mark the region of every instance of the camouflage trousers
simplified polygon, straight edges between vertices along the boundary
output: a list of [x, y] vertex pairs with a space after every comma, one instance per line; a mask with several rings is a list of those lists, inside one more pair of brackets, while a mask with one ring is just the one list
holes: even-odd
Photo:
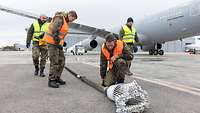
[[[127, 44], [128, 47], [131, 53], [133, 54], [134, 48], [134, 44]], [[128, 60], [130, 61], [127, 61], [128, 67], [130, 69], [132, 60]], [[130, 71], [131, 70], [129, 70], [129, 71]]]
[[50, 80], [54, 80], [58, 78], [60, 78], [64, 68], [65, 64], [65, 60], [64, 51], [53, 45], [48, 44], [50, 45], [48, 45], [48, 50], [50, 62], [49, 78]]
[[124, 83], [125, 77], [126, 73], [127, 75], [128, 68], [127, 61], [126, 61], [123, 59], [118, 59], [118, 60], [114, 62], [113, 68], [111, 70], [107, 71], [106, 76], [104, 78], [104, 85], [107, 86], [107, 87], [115, 84]]
[[139, 51], [138, 50], [137, 45], [133, 43], [134, 44], [127, 44], [127, 45], [132, 53], [135, 52]]
[[[33, 63], [35, 66], [39, 66], [40, 64], [40, 69], [44, 68], [42, 69], [46, 68], [45, 67], [48, 54], [47, 46], [43, 46], [33, 45], [32, 49], [32, 53]], [[40, 59], [40, 63], [39, 61]]]
[[129, 49], [132, 54], [134, 50], [134, 45], [132, 44], [127, 44], [127, 46]]

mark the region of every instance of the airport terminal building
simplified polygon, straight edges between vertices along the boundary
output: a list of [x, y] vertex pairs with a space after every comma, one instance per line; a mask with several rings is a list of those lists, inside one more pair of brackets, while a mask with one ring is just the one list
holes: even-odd
[[188, 38], [185, 39], [179, 40], [169, 42], [165, 42], [167, 43], [163, 44], [163, 48], [162, 49], [166, 52], [184, 52], [186, 49], [186, 45], [192, 44], [195, 43], [195, 39], [192, 37]]

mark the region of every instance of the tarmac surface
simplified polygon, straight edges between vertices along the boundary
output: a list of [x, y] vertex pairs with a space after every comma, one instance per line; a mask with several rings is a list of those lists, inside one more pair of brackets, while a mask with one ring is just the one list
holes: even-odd
[[[0, 113], [115, 113], [115, 104], [102, 94], [74, 77], [68, 71], [64, 70], [62, 77], [67, 83], [67, 84], [57, 89], [47, 88], [47, 77], [43, 78], [33, 75], [34, 68], [32, 64], [31, 52], [23, 51], [25, 52], [0, 52], [0, 101]], [[143, 53], [136, 55], [131, 69], [134, 73], [134, 76], [126, 77], [126, 82], [130, 82], [134, 79], [148, 92], [150, 99], [150, 107], [145, 113], [200, 113], [200, 74], [199, 70], [200, 64], [200, 55], [190, 55], [183, 53], [168, 53], [163, 56], [149, 56]], [[85, 76], [92, 81], [100, 85], [99, 66], [99, 55], [95, 54], [90, 54], [82, 56], [73, 56], [66, 54], [66, 66], [70, 68], [80, 75]], [[49, 64], [47, 64], [46, 74], [48, 74], [48, 70]]]

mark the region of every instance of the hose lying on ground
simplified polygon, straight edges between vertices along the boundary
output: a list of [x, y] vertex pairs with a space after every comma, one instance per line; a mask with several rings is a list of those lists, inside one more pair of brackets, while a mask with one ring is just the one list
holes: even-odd
[[133, 82], [129, 83], [112, 85], [112, 86], [104, 88], [95, 83], [88, 79], [84, 76], [82, 76], [76, 73], [69, 68], [67, 67], [64, 68], [69, 71], [74, 76], [82, 81], [95, 89], [100, 92], [106, 94], [109, 99], [115, 102], [116, 108], [116, 112], [119, 113], [130, 113], [135, 112], [140, 113], [144, 111], [144, 110], [148, 108], [149, 104], [148, 99], [148, 95], [146, 91], [141, 88], [141, 85], [140, 87], [134, 79]]

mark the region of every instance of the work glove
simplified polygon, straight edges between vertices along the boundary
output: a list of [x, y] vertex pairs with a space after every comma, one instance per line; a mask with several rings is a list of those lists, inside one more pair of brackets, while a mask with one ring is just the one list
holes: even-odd
[[60, 42], [60, 38], [57, 36], [59, 36], [59, 32], [57, 32], [52, 35], [56, 45], [58, 45]]
[[66, 41], [65, 43], [64, 41], [63, 47], [66, 47], [67, 45]]
[[63, 50], [63, 47], [60, 45], [56, 45], [56, 46], [58, 49]]
[[44, 37], [44, 33], [39, 36], [38, 35], [38, 39], [42, 39]]
[[48, 17], [47, 20], [47, 22], [51, 22], [52, 18], [53, 17]]
[[26, 46], [26, 48], [29, 48], [30, 47], [30, 43], [27, 43]]
[[54, 39], [55, 43], [55, 44], [59, 44], [60, 43], [60, 39], [57, 37]]

